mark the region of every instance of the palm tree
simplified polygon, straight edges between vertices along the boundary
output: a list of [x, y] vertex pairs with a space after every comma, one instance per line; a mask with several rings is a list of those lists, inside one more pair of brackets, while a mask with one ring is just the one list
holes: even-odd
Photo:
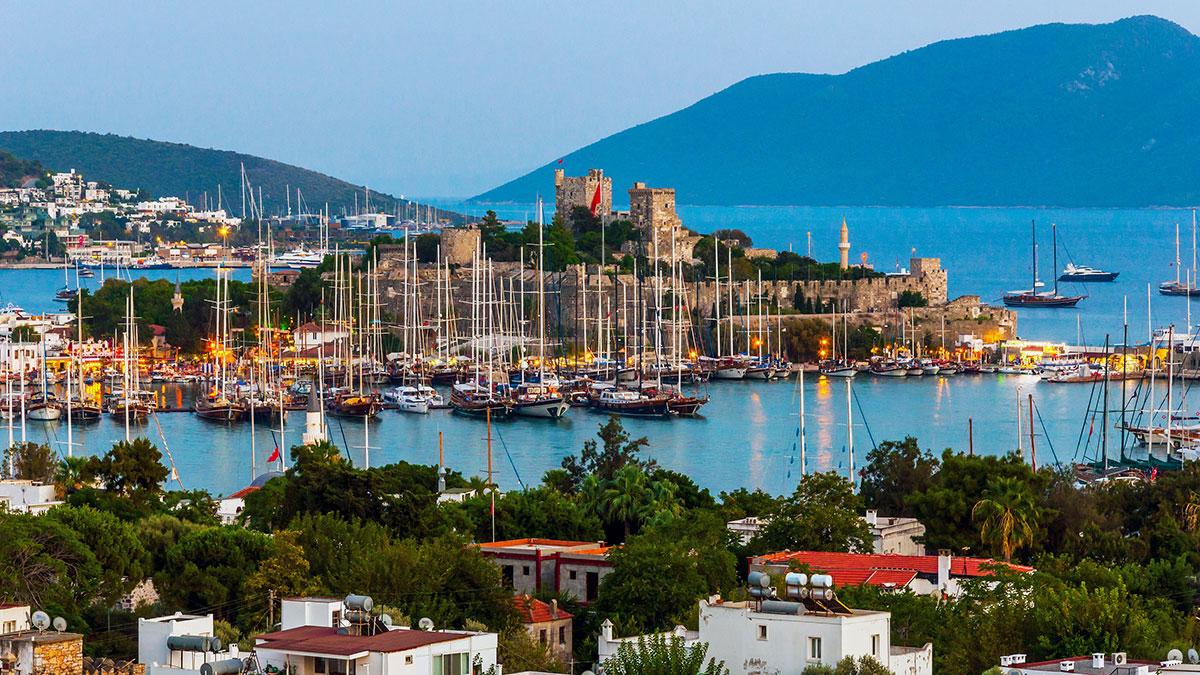
[[1033, 541], [1037, 523], [1037, 507], [1026, 484], [1016, 478], [998, 478], [990, 484], [985, 497], [976, 502], [972, 510], [972, 519], [980, 523], [981, 541], [992, 545], [1000, 550], [1006, 562], [1011, 561], [1013, 552]]
[[59, 498], [82, 488], [85, 481], [84, 476], [88, 466], [90, 458], [86, 457], [72, 456], [61, 459], [55, 471], [54, 480]]
[[626, 539], [631, 533], [634, 522], [642, 520], [646, 514], [647, 506], [653, 503], [653, 495], [649, 479], [643, 470], [638, 466], [630, 464], [619, 470], [604, 493], [605, 514], [610, 521], [619, 521], [623, 523]]

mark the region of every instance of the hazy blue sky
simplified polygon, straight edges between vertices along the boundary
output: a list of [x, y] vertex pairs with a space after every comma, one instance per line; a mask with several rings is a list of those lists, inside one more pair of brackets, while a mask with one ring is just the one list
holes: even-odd
[[702, 0], [674, 3], [577, 2], [469, 3], [239, 2], [79, 3], [0, 0], [0, 129], [54, 128], [102, 131], [243, 151], [306, 166], [386, 191], [409, 195], [470, 196], [579, 146], [686, 105], [752, 74], [783, 71], [838, 72], [934, 41], [1053, 21], [1100, 22], [1151, 12], [1200, 32], [1200, 0], [1117, 2], [1108, 0], [968, 1], [707, 2]]

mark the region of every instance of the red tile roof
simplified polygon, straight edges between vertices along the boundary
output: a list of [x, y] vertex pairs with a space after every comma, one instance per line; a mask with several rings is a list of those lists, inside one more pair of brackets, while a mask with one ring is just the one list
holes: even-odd
[[364, 652], [400, 652], [442, 642], [468, 637], [466, 633], [443, 632], [402, 629], [394, 630], [370, 636], [339, 635], [336, 628], [317, 626], [304, 626], [260, 635], [260, 648], [284, 651], [347, 656]]
[[[899, 586], [908, 585], [918, 574], [933, 575], [938, 574], [938, 555], [915, 556], [888, 554], [866, 554], [805, 551], [793, 552], [785, 551], [761, 556], [756, 559], [764, 563], [802, 563], [817, 571], [828, 573], [833, 577], [835, 585], [840, 586], [867, 584], [877, 585], [892, 584]], [[950, 560], [950, 576], [955, 577], [976, 577], [991, 576], [993, 571], [984, 568], [994, 565], [1004, 566], [1006, 563], [991, 559], [953, 556]], [[1015, 572], [1032, 572], [1035, 568], [1024, 566], [1007, 564]]]
[[248, 495], [260, 489], [260, 487], [252, 485], [253, 486], [248, 486], [236, 492], [224, 497], [224, 499], [236, 499], [240, 498], [244, 499]]
[[517, 539], [482, 543], [478, 544], [480, 548], [504, 548], [520, 546], [531, 546], [554, 547], [571, 548], [583, 546], [594, 546], [596, 542], [586, 541], [577, 541], [535, 538]]
[[557, 615], [553, 614], [553, 609], [550, 604], [527, 595], [518, 595], [513, 598], [513, 603], [523, 624], [541, 623], [556, 620], [572, 618], [572, 614], [562, 609], [557, 609]]

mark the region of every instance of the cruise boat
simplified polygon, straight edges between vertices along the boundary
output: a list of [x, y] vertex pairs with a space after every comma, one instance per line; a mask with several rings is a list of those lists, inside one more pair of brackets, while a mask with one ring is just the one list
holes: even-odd
[[78, 289], [68, 287], [64, 287], [57, 291], [54, 298], [54, 302], [65, 303], [75, 302], [78, 297]]
[[271, 266], [276, 267], [284, 267], [294, 269], [314, 268], [319, 266], [324, 259], [325, 255], [324, 251], [314, 250], [310, 250], [302, 246], [294, 249], [284, 254], [275, 256], [271, 262]]
[[242, 420], [245, 416], [246, 411], [242, 406], [218, 393], [199, 397], [194, 404], [194, 413], [202, 419], [220, 422], [237, 422]]
[[416, 386], [399, 386], [384, 392], [383, 396], [385, 403], [393, 405], [399, 411], [419, 414], [427, 414], [432, 409], [444, 407], [442, 396], [434, 389], [426, 385]]
[[829, 360], [820, 362], [819, 369], [819, 373], [825, 377], [852, 378], [856, 376], [858, 371], [853, 362], [847, 361], [842, 361]]
[[477, 416], [486, 416], [490, 413], [491, 417], [506, 416], [511, 412], [511, 407], [508, 401], [486, 387], [468, 382], [454, 384], [451, 393], [450, 404], [454, 412], [466, 415]]
[[598, 395], [593, 400], [593, 407], [598, 410], [624, 416], [651, 417], [665, 417], [671, 414], [670, 405], [670, 396], [661, 394], [651, 395], [636, 391], [611, 387], [600, 388]]
[[1110, 282], [1115, 280], [1120, 273], [1115, 272], [1109, 272], [1086, 266], [1078, 266], [1073, 263], [1068, 263], [1058, 278], [1059, 281], [1070, 282]]

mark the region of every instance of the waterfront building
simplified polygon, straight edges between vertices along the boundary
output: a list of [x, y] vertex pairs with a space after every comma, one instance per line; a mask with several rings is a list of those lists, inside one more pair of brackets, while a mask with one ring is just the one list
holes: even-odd
[[[713, 596], [699, 602], [699, 630], [691, 631], [679, 626], [670, 634], [682, 639], [686, 648], [701, 644], [707, 645], [707, 656], [723, 662], [732, 675], [748, 675], [762, 673], [798, 673], [813, 665], [835, 666], [844, 657], [872, 657], [898, 675], [931, 675], [933, 644], [915, 648], [891, 645], [890, 612], [851, 609], [838, 605], [837, 611], [825, 611], [807, 603], [774, 601], [759, 602], [751, 601], [732, 602]], [[616, 653], [623, 644], [635, 646], [646, 636], [614, 638], [612, 621], [605, 619], [598, 640], [598, 661], [602, 663]]]
[[530, 538], [478, 544], [480, 552], [500, 567], [505, 583], [517, 593], [528, 594], [550, 591], [554, 593], [565, 593], [587, 604], [597, 598], [600, 581], [613, 569], [606, 554], [611, 548], [603, 543]]

